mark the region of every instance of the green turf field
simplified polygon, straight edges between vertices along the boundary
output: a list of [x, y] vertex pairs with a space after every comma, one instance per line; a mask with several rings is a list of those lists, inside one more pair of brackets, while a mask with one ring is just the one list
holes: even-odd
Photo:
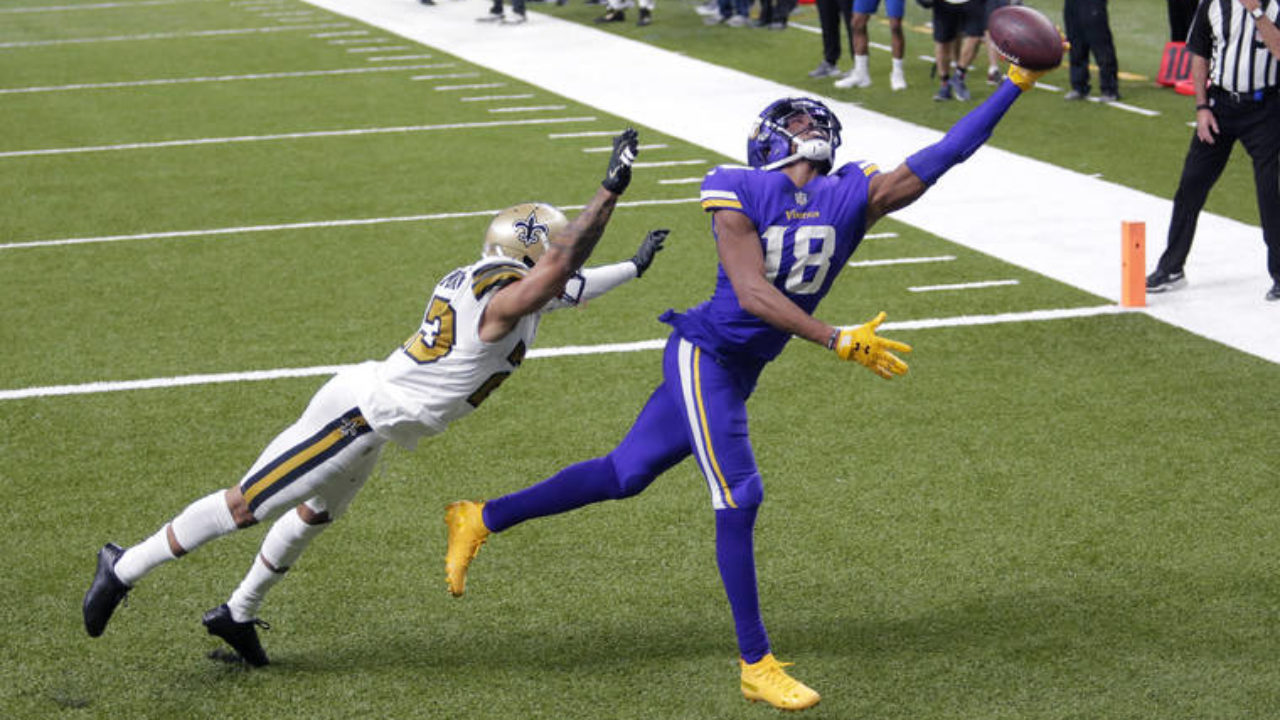
[[[444, 503], [508, 492], [612, 447], [660, 376], [657, 351], [532, 359], [477, 413], [410, 454], [392, 447], [347, 517], [319, 539], [265, 605], [272, 667], [256, 672], [205, 658], [217, 646], [198, 621], [239, 583], [263, 535], [260, 527], [221, 540], [147, 578], [97, 641], [84, 635], [79, 607], [102, 542], [137, 543], [192, 500], [233, 482], [324, 381], [322, 376], [10, 399], [11, 390], [345, 364], [384, 356], [415, 328], [432, 285], [445, 272], [476, 257], [488, 212], [533, 197], [569, 207], [588, 200], [605, 165], [607, 137], [550, 138], [548, 134], [618, 130], [629, 122], [429, 50], [388, 51], [431, 59], [369, 60], [338, 39], [397, 40], [331, 16], [268, 17], [308, 9], [302, 2], [2, 0], [0, 10], [0, 394], [1, 555], [0, 713], [11, 718], [735, 718], [773, 715], [739, 696], [731, 619], [715, 567], [709, 499], [693, 464], [681, 464], [639, 497], [521, 526], [492, 539], [477, 559], [464, 600], [443, 589]], [[825, 697], [806, 717], [881, 720], [1270, 718], [1280, 707], [1275, 421], [1280, 367], [1136, 314], [890, 332], [915, 346], [908, 377], [889, 383], [798, 342], [764, 375], [751, 406], [754, 442], [768, 493], [756, 533], [762, 602], [776, 652]], [[1112, 2], [1122, 69], [1149, 79], [1123, 82], [1125, 101], [1161, 111], [1156, 119], [1041, 93], [1022, 102], [993, 144], [1161, 195], [1171, 195], [1188, 138], [1189, 100], [1151, 85], [1166, 16], [1161, 1]], [[893, 321], [1105, 305], [1105, 300], [888, 220], [853, 260], [954, 255], [954, 262], [849, 268], [818, 313], [833, 322], [859, 322], [885, 308]], [[543, 322], [538, 348], [653, 340], [666, 335], [654, 316], [706, 298], [717, 261], [696, 203], [620, 208], [594, 260], [624, 259], [651, 227], [674, 230], [650, 274], [581, 310], [556, 313]], [[803, 76], [819, 59], [817, 35], [703, 28], [690, 3], [665, 2], [653, 26], [607, 29], [822, 93], [830, 87]], [[707, 165], [639, 171], [625, 201], [691, 200], [698, 185], [657, 182], [695, 176], [724, 159], [641, 127], [644, 138]], [[964, 109], [931, 102], [927, 64], [908, 64], [912, 93], [892, 95], [881, 77], [864, 102], [880, 111], [943, 129]], [[1256, 223], [1251, 177], [1241, 156], [1216, 187], [1208, 209]], [[565, 108], [505, 116], [463, 96], [531, 94], [515, 103]], [[970, 292], [910, 292], [908, 288], [980, 280], [1019, 282]], [[587, 23], [601, 10], [576, 2], [544, 11]], [[911, 35], [907, 53], [926, 52], [926, 35]], [[441, 86], [490, 83], [497, 89], [437, 90]], [[270, 27], [270, 32], [211, 34], [206, 31]], [[817, 25], [807, 7], [795, 21]]]

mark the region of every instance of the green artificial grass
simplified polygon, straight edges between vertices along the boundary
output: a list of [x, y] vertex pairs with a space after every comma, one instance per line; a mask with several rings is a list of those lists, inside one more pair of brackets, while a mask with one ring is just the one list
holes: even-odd
[[[806, 343], [794, 343], [764, 375], [751, 402], [752, 437], [767, 491], [756, 533], [763, 613], [778, 655], [825, 697], [805, 718], [1252, 719], [1275, 715], [1277, 462], [1272, 447], [1277, 366], [1134, 313], [1055, 321], [884, 332], [914, 346], [909, 376], [887, 383]], [[658, 351], [531, 359], [479, 411], [411, 453], [391, 447], [346, 517], [321, 536], [267, 602], [269, 668], [257, 672], [214, 660], [199, 615], [225, 600], [253, 559], [263, 527], [228, 536], [146, 578], [98, 640], [84, 635], [79, 606], [102, 542], [138, 543], [194, 499], [235, 482], [271, 437], [297, 417], [323, 376], [0, 401], [0, 554], [1, 712], [12, 718], [736, 718], [774, 715], [739, 696], [732, 624], [715, 565], [712, 516], [704, 482], [690, 462], [675, 467], [640, 496], [526, 524], [492, 538], [476, 560], [464, 599], [450, 599], [443, 587], [444, 503], [507, 493], [614, 447], [661, 376]], [[589, 199], [606, 156], [578, 151], [608, 139], [551, 140], [535, 125], [0, 158], [0, 244], [239, 227], [228, 234], [0, 249], [0, 389], [353, 363], [386, 355], [414, 330], [436, 279], [475, 257], [491, 211], [530, 198], [571, 206]], [[475, 121], [483, 114], [403, 72], [6, 95], [0, 107], [0, 152], [202, 138]], [[1103, 305], [1102, 299], [887, 219], [852, 259], [956, 255], [951, 263], [848, 268], [818, 314], [837, 323], [861, 322], [884, 308], [893, 321]], [[1161, 110], [1154, 120], [1041, 92], [1023, 100], [992, 144], [1167, 197], [1189, 136], [1187, 99], [1126, 79], [1125, 99]], [[0, 48], [4, 88], [350, 67], [342, 47], [292, 31], [239, 37]], [[649, 274], [582, 309], [551, 314], [542, 324], [538, 348], [662, 339], [659, 312], [700, 302], [712, 289], [716, 260], [705, 217], [695, 203], [620, 208], [593, 262], [626, 259], [651, 227], [674, 231]], [[704, 28], [688, 2], [660, 4], [654, 26], [605, 29], [826, 94], [831, 87], [804, 77], [819, 57], [816, 34]], [[2, 14], [1, 43], [243, 27], [262, 22], [234, 3], [210, 0], [74, 12]], [[877, 111], [945, 129], [964, 107], [932, 103], [926, 64], [910, 62], [908, 94], [877, 84], [859, 100]], [[1123, 70], [1154, 76], [1138, 59], [1162, 46], [1163, 3], [1132, 0], [1111, 5]], [[1235, 162], [1212, 196], [1210, 209], [1250, 222], [1252, 187], [1245, 163]], [[691, 199], [695, 186], [656, 183], [699, 168], [639, 172], [627, 199]], [[596, 117], [573, 129], [618, 129], [628, 122], [510, 80], [507, 88], [566, 104], [562, 117]], [[1019, 284], [967, 292], [909, 293], [907, 287], [1006, 278]], [[447, 214], [466, 216], [264, 231], [253, 226]], [[536, 9], [586, 23], [601, 10], [577, 3]], [[692, 152], [684, 142], [640, 128], [646, 140]], [[504, 78], [432, 52], [482, 81]], [[912, 34], [908, 54], [922, 52], [926, 36]]]

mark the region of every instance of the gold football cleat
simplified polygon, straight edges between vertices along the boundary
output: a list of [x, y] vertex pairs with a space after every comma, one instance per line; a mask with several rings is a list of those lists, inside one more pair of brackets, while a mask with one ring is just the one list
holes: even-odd
[[744, 696], [752, 702], [762, 700], [782, 710], [802, 710], [816, 705], [821, 698], [817, 692], [790, 676], [783, 668], [794, 664], [778, 662], [771, 652], [757, 662], [749, 664], [740, 659], [741, 671], [741, 689]]
[[448, 538], [446, 558], [446, 580], [450, 593], [456, 597], [464, 595], [468, 567], [491, 532], [484, 524], [482, 513], [484, 502], [458, 501], [446, 506], [445, 521], [448, 527]]

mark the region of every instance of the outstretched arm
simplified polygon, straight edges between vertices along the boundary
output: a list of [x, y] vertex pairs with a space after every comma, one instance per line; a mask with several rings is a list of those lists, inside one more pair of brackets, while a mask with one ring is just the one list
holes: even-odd
[[566, 284], [560, 296], [553, 300], [544, 307], [542, 311], [551, 311], [579, 305], [602, 295], [633, 279], [641, 277], [653, 261], [655, 254], [662, 249], [665, 240], [670, 231], [666, 229], [656, 229], [648, 232], [638, 247], [636, 253], [631, 259], [607, 265], [585, 268], [574, 274]]
[[481, 318], [479, 332], [482, 341], [492, 342], [508, 334], [523, 316], [539, 310], [563, 291], [565, 284], [589, 257], [608, 224], [617, 201], [629, 182], [632, 163], [637, 153], [637, 131], [629, 129], [614, 139], [613, 149], [605, 179], [590, 202], [563, 232], [551, 239], [548, 249], [524, 278], [505, 287], [494, 295]]
[[1012, 66], [1008, 77], [993, 94], [967, 114], [948, 131], [942, 140], [917, 152], [892, 171], [872, 177], [869, 184], [867, 222], [868, 229], [883, 216], [907, 206], [919, 198], [946, 172], [972, 155], [991, 135], [996, 125], [1019, 96], [1034, 85], [1036, 79], [1045, 73]]

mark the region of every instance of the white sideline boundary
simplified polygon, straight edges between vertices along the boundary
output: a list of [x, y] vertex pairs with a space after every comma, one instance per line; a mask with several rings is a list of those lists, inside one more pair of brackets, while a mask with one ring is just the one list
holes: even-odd
[[[328, 365], [302, 368], [285, 368], [269, 370], [180, 376], [121, 381], [106, 381], [77, 384], [0, 390], [0, 401], [164, 388], [222, 383], [259, 381], [289, 378], [332, 375], [352, 365]], [[1130, 311], [1111, 305], [1094, 307], [1048, 310], [978, 316], [964, 316], [906, 321], [886, 322], [880, 326], [883, 331], [924, 329], [1064, 319], [1124, 313]], [[665, 346], [666, 338], [641, 341], [585, 346], [564, 346], [556, 348], [534, 348], [529, 351], [527, 358], [554, 357], [661, 350]]]
[[[718, 153], [741, 163], [748, 127], [763, 106], [780, 96], [811, 93], [536, 12], [528, 12], [528, 24], [488, 28], [474, 22], [480, 12], [473, 3], [454, 2], [425, 7], [416, 0], [303, 0], [308, 3], [379, 28]], [[1116, 302], [1120, 299], [1121, 222], [1145, 221], [1149, 269], [1163, 247], [1171, 209], [1171, 201], [988, 146], [949, 173], [925, 199], [893, 217], [949, 240]], [[1274, 362], [1280, 362], [1280, 307], [1262, 299], [1270, 285], [1259, 227], [1203, 212], [1187, 269], [1189, 287], [1174, 293], [1148, 297], [1147, 315]], [[889, 168], [942, 134], [833, 98], [820, 96], [839, 116], [846, 130], [841, 159], [868, 159]], [[1016, 104], [1004, 122], [1019, 122]], [[1018, 102], [1050, 101], [1037, 93]], [[1185, 144], [1167, 150], [1181, 157]], [[1171, 192], [1178, 178], [1167, 179]]]

